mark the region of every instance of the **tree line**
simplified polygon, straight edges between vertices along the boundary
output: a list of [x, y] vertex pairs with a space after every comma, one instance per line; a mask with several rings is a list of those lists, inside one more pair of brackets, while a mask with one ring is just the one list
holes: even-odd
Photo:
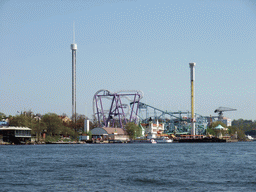
[[[219, 125], [219, 124], [226, 128], [228, 128], [228, 134], [232, 136], [236, 134], [237, 134], [238, 140], [244, 140], [246, 139], [246, 135], [250, 135], [254, 137], [256, 137], [256, 121], [239, 119], [238, 120], [234, 120], [232, 121], [232, 125], [228, 127], [222, 122], [221, 121], [217, 121], [210, 124], [207, 130], [207, 133], [212, 135], [216, 135], [216, 130], [212, 129], [215, 127]], [[225, 131], [221, 131], [223, 132], [224, 135], [225, 133]]]
[[[9, 126], [26, 127], [31, 128], [31, 135], [36, 137], [36, 140], [39, 141], [42, 136], [43, 132], [46, 136], [46, 140], [52, 141], [55, 140], [57, 141], [60, 137], [60, 136], [69, 137], [73, 140], [78, 140], [78, 135], [84, 133], [84, 120], [89, 118], [83, 115], [77, 114], [73, 123], [72, 118], [69, 119], [65, 114], [59, 115], [58, 115], [54, 113], [48, 113], [43, 115], [37, 114], [32, 113], [34, 112], [28, 111], [29, 112], [24, 112], [18, 115], [6, 117], [4, 113], [0, 113], [1, 120], [7, 118], [9, 122]], [[90, 128], [96, 127], [95, 126], [92, 121], [92, 123], [90, 123]], [[63, 119], [66, 118], [66, 120]]]
[[232, 122], [232, 126], [237, 127], [237, 128], [243, 130], [246, 135], [250, 135], [256, 137], [256, 119], [255, 121], [249, 120], [237, 119], [239, 120], [233, 120]]
[[[32, 128], [31, 134], [37, 138], [38, 142], [44, 132], [46, 135], [47, 139], [59, 138], [61, 136], [70, 136], [73, 140], [77, 140], [79, 135], [80, 134], [84, 133], [84, 120], [89, 118], [85, 116], [78, 114], [75, 117], [75, 121], [69, 120], [71, 121], [63, 121], [63, 118], [68, 116], [66, 114], [58, 115], [54, 113], [48, 113], [43, 115], [35, 114], [31, 111], [27, 111], [15, 116], [8, 116], [7, 118], [5, 114], [0, 112], [0, 120], [8, 118], [10, 126], [27, 127]], [[241, 140], [245, 140], [245, 135], [249, 134], [250, 135], [256, 137], [256, 121], [239, 119], [232, 121], [232, 126], [228, 127], [228, 133], [231, 136], [237, 133], [238, 139]], [[128, 123], [125, 127], [126, 131], [131, 138], [135, 138], [141, 135], [141, 128], [133, 123]], [[216, 135], [216, 131], [213, 128], [219, 124], [223, 126], [223, 127], [227, 127], [222, 121], [211, 122], [207, 130], [207, 134]], [[94, 128], [99, 126], [96, 119], [92, 121], [94, 122], [90, 122], [90, 129]], [[72, 117], [69, 119], [73, 119]]]

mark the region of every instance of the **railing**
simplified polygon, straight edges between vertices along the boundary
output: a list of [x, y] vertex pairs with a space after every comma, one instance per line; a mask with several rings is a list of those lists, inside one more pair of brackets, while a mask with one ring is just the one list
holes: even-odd
[[15, 137], [31, 137], [31, 131], [25, 130], [15, 130]]
[[201, 139], [205, 136], [203, 135], [181, 135], [179, 136], [183, 139]]

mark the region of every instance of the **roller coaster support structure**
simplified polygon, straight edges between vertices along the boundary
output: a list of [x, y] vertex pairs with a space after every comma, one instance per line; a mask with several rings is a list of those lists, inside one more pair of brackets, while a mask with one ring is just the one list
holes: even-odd
[[[138, 109], [139, 102], [142, 97], [143, 97], [143, 93], [140, 91], [120, 91], [116, 93], [111, 93], [110, 91], [106, 90], [100, 90], [94, 95], [93, 104], [93, 110], [95, 117], [97, 117], [99, 124], [106, 127], [110, 126], [110, 124], [113, 128], [117, 120], [119, 123], [118, 127], [119, 127], [123, 128], [127, 122], [135, 122], [136, 124]], [[104, 104], [104, 99], [112, 100], [111, 101], [110, 107], [106, 107], [110, 110], [104, 110], [105, 105]], [[128, 100], [130, 102], [128, 103], [133, 103], [133, 105], [129, 106], [129, 104], [124, 104], [124, 99]], [[127, 93], [129, 92], [134, 92], [132, 93]]]

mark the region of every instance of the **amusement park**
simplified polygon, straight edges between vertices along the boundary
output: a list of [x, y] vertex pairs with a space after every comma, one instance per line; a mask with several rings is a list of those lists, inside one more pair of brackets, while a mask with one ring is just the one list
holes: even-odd
[[[220, 107], [213, 112], [220, 114], [217, 116], [205, 116], [195, 113], [194, 102], [194, 89], [195, 63], [191, 63], [189, 64], [191, 71], [191, 111], [173, 111], [163, 110], [145, 103], [141, 102], [144, 96], [143, 92], [140, 90], [133, 90], [129, 91], [125, 90], [116, 92], [114, 93], [105, 89], [100, 90], [95, 93], [93, 99], [93, 114], [98, 123], [98, 126], [104, 128], [126, 129], [126, 124], [132, 122], [140, 127], [142, 137], [137, 139], [153, 139], [168, 138], [170, 139], [179, 136], [179, 138], [183, 137], [193, 139], [193, 141], [200, 141], [196, 139], [203, 139], [207, 134], [207, 129], [209, 124], [217, 120], [226, 124], [226, 126], [231, 126], [231, 120], [223, 117], [223, 111], [234, 111], [235, 109], [224, 107]], [[220, 133], [218, 137], [222, 139], [226, 135], [222, 135], [221, 131], [228, 130], [220, 125], [215, 129], [218, 129]], [[100, 135], [104, 135], [99, 133], [99, 128], [96, 133], [92, 130], [94, 136]], [[211, 139], [206, 141], [212, 141]]]
[[[148, 103], [142, 102], [144, 95], [142, 90], [121, 90], [116, 92], [112, 92], [106, 89], [102, 89], [96, 92], [93, 97], [93, 119], [97, 122], [97, 126], [92, 129], [89, 128], [89, 120], [86, 120], [84, 130], [86, 133], [90, 131], [94, 139], [109, 141], [110, 140], [114, 141], [119, 140], [126, 141], [131, 138], [125, 136], [129, 132], [127, 126], [129, 123], [133, 123], [140, 128], [140, 138], [133, 137], [133, 139], [143, 140], [164, 138], [160, 140], [166, 141], [170, 139], [177, 138], [179, 135], [179, 140], [184, 137], [190, 141], [200, 141], [208, 135], [210, 140], [206, 140], [211, 142], [211, 135], [207, 131], [208, 126], [214, 121], [218, 121], [224, 123], [225, 127], [219, 125], [213, 128], [218, 132], [218, 138], [228, 137], [226, 127], [231, 126], [231, 119], [222, 116], [224, 111], [234, 111], [235, 109], [224, 107], [220, 107], [213, 112], [220, 114], [217, 116], [207, 116], [195, 113], [195, 99], [194, 95], [195, 89], [195, 69], [196, 63], [193, 62], [189, 63], [190, 73], [191, 92], [190, 96], [191, 106], [191, 111], [173, 111], [168, 109], [164, 110], [156, 106], [149, 105]], [[75, 120], [76, 112], [76, 58], [77, 44], [71, 44], [72, 56], [72, 113], [73, 121]], [[89, 139], [87, 136], [85, 140]], [[116, 138], [120, 135], [119, 139]]]
[[[141, 90], [119, 91], [114, 93], [107, 90], [103, 89], [96, 92], [93, 98], [93, 109], [94, 119], [96, 119], [99, 127], [107, 129], [112, 128], [125, 130], [127, 124], [132, 122], [140, 127], [142, 136], [136, 139], [153, 139], [159, 141], [160, 138], [170, 138], [186, 136], [192, 136], [193, 125], [195, 128], [194, 136], [201, 138], [207, 134], [207, 129], [210, 122], [221, 121], [229, 125], [227, 118], [223, 117], [223, 111], [232, 111], [236, 109], [226, 108], [228, 107], [220, 107], [214, 111], [220, 115], [216, 116], [205, 116], [195, 113], [193, 122], [192, 116], [190, 111], [166, 111], [142, 102], [144, 95]], [[92, 129], [93, 135], [101, 134], [95, 133]]]

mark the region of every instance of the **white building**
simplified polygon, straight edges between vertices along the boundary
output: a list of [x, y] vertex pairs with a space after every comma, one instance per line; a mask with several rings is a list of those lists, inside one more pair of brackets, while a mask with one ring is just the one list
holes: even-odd
[[149, 139], [153, 138], [157, 138], [158, 133], [159, 134], [162, 134], [164, 130], [164, 123], [160, 124], [158, 121], [158, 119], [156, 124], [152, 123], [154, 122], [150, 122], [147, 124], [141, 124], [145, 129], [145, 136]]
[[231, 122], [232, 122], [231, 119], [227, 118], [228, 117], [223, 117], [223, 119], [221, 121], [228, 127], [232, 125]]

